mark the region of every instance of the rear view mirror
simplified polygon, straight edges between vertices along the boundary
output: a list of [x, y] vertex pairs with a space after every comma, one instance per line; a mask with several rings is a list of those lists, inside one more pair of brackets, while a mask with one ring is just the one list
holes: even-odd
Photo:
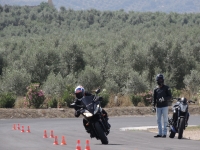
[[98, 89], [94, 92], [97, 94], [100, 93], [100, 89]]
[[71, 106], [69, 107], [74, 108], [76, 104], [74, 103], [73, 103], [69, 105]]

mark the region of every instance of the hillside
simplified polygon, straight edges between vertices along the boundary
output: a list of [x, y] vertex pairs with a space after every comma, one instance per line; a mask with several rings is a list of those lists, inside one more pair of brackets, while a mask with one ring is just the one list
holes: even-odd
[[[200, 12], [200, 1], [198, 0], [175, 0], [177, 1], [171, 0], [145, 0], [141, 1], [135, 0], [109, 0], [111, 1], [103, 0], [56, 0], [52, 0], [54, 4], [54, 6], [58, 9], [62, 6], [63, 6], [68, 9], [69, 8], [76, 10], [96, 9], [101, 11], [108, 10], [112, 11], [117, 10], [123, 9], [126, 11], [131, 11], [148, 12], [146, 11], [155, 12], [157, 11], [166, 12], [191, 13], [195, 12], [196, 13]], [[9, 5], [29, 5], [31, 6], [38, 5], [42, 2], [46, 2], [49, 0], [1, 0], [0, 3], [2, 5], [8, 4]]]
[[[65, 99], [70, 93], [74, 93], [74, 88], [79, 84], [83, 85], [88, 92], [101, 86], [107, 99], [111, 95], [112, 102], [117, 106], [128, 106], [133, 103], [135, 106], [140, 105], [140, 106], [149, 105], [147, 99], [156, 85], [155, 77], [159, 72], [165, 75], [165, 83], [172, 88], [173, 97], [177, 97], [181, 94], [190, 99], [199, 100], [200, 70], [200, 13], [192, 14], [186, 14], [155, 12], [137, 12], [113, 11], [81, 10], [77, 11], [70, 9], [66, 10], [63, 6], [59, 11], [46, 3], [42, 3], [38, 6], [34, 7], [22, 6], [0, 6], [0, 94], [10, 100], [13, 93], [20, 97], [20, 107], [24, 106], [24, 96], [30, 94], [29, 87], [38, 87], [46, 94], [48, 105], [65, 105], [70, 103], [71, 98]], [[2, 102], [2, 107], [9, 107], [5, 105]], [[116, 98], [116, 95], [124, 98]], [[126, 105], [123, 104], [127, 100]], [[13, 108], [13, 105], [8, 106]], [[13, 92], [10, 94], [6, 93]]]

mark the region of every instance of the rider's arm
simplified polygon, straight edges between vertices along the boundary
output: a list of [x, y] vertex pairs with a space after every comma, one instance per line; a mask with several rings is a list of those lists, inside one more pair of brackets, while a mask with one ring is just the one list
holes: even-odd
[[91, 96], [92, 94], [87, 91], [85, 91], [85, 96]]
[[[80, 112], [79, 109], [81, 108], [78, 107], [73, 108], [75, 109], [75, 117], [79, 117], [80, 116]], [[74, 101], [76, 105], [80, 105], [82, 103], [76, 99], [75, 101]]]

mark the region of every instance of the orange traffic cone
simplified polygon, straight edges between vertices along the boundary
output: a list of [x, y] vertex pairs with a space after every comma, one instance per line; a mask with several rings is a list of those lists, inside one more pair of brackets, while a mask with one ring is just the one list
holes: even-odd
[[13, 128], [11, 129], [16, 130], [16, 126], [17, 125], [13, 124]]
[[22, 126], [22, 128], [21, 132], [24, 132], [24, 126]]
[[50, 138], [54, 138], [53, 130], [51, 130]]
[[20, 124], [18, 124], [18, 130], [20, 130]]
[[28, 128], [26, 132], [30, 133], [30, 127], [28, 125]]
[[55, 138], [55, 139], [53, 144], [56, 145], [58, 145], [58, 140], [56, 135]]
[[76, 150], [81, 150], [80, 141], [81, 140], [77, 140]]
[[66, 145], [65, 137], [63, 136], [62, 135], [62, 140], [61, 145]]
[[43, 138], [47, 138], [47, 133], [45, 129], [44, 132]]
[[85, 150], [90, 150], [89, 140], [86, 140], [86, 145]]

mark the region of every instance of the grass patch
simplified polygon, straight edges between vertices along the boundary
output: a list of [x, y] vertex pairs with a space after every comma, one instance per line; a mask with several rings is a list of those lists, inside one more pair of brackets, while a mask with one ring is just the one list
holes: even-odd
[[186, 128], [186, 132], [187, 131], [200, 130], [200, 125], [196, 126], [189, 126]]

